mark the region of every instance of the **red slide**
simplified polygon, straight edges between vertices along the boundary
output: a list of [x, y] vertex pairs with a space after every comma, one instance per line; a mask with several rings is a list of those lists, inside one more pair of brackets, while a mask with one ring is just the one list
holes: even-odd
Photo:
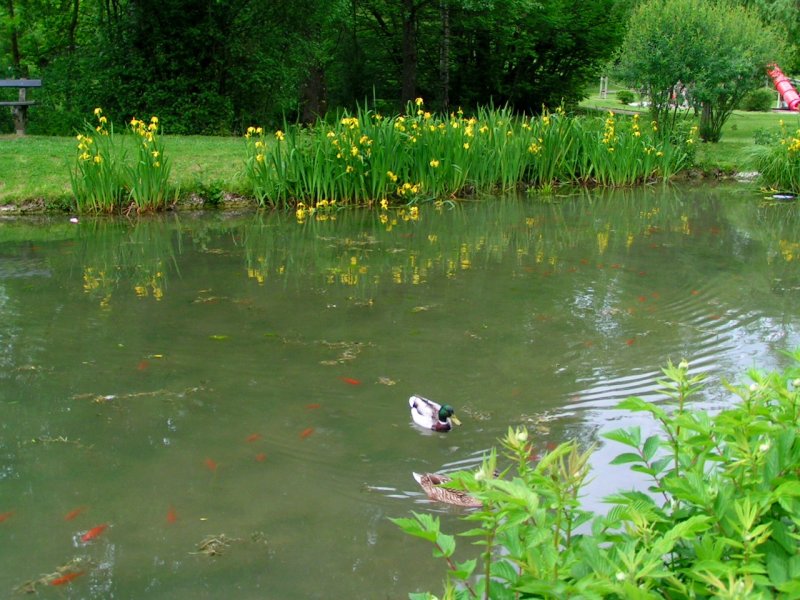
[[790, 110], [795, 111], [800, 111], [800, 95], [791, 83], [789, 79], [780, 69], [776, 64], [772, 64], [767, 72], [774, 82], [775, 86]]

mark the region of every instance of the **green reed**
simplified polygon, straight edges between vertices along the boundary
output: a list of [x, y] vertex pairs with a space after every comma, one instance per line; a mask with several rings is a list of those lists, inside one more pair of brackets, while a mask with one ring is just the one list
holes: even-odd
[[596, 119], [584, 119], [580, 121], [580, 145], [583, 149], [583, 158], [580, 170], [582, 180], [602, 186], [625, 186], [639, 184], [659, 179], [667, 179], [687, 164], [689, 158], [684, 146], [690, 146], [696, 142], [697, 129], [693, 127], [679, 143], [671, 143], [660, 135], [655, 124], [642, 125], [638, 114], [628, 119], [619, 119], [612, 113], [601, 123]]
[[77, 134], [76, 138], [78, 142], [74, 166], [70, 171], [71, 188], [78, 212], [112, 212], [121, 206], [125, 195], [125, 188], [121, 165], [124, 161], [125, 151], [120, 148], [115, 138], [113, 126], [103, 114], [101, 108], [96, 108], [94, 114], [97, 120], [97, 125], [85, 124], [83, 133]]
[[246, 151], [245, 171], [253, 193], [261, 205], [286, 207], [301, 202], [305, 209], [315, 207], [318, 202], [336, 200], [339, 206], [387, 203], [402, 204], [457, 197], [473, 192], [511, 191], [523, 187], [546, 188], [562, 183], [608, 186], [626, 186], [669, 177], [686, 164], [690, 156], [680, 147], [672, 146], [651, 127], [641, 127], [637, 115], [618, 124], [613, 114], [603, 122], [596, 119], [568, 117], [562, 109], [532, 119], [515, 116], [509, 108], [484, 107], [468, 119], [460, 110], [449, 115], [436, 115], [426, 110], [420, 97], [401, 115], [386, 117], [361, 107], [352, 115], [344, 112], [331, 123], [322, 122], [307, 130], [285, 124], [283, 130], [268, 136], [262, 128], [250, 127], [245, 135]]
[[109, 213], [125, 208], [143, 212], [165, 209], [170, 200], [177, 198], [177, 192], [169, 182], [171, 165], [164, 153], [164, 144], [159, 132], [158, 118], [153, 116], [148, 124], [135, 118], [130, 123], [130, 131], [136, 141], [136, 157], [132, 165], [128, 164], [126, 147], [114, 137], [113, 124], [102, 113], [102, 108], [95, 108], [94, 113], [98, 125], [85, 124], [84, 132], [77, 135], [78, 144], [75, 166], [69, 173], [76, 211], [83, 213]]
[[800, 128], [793, 133], [789, 133], [785, 123], [781, 121], [781, 133], [779, 143], [768, 146], [759, 146], [755, 152], [760, 181], [766, 187], [784, 192], [800, 193]]
[[159, 124], [157, 116], [152, 116], [149, 123], [133, 118], [129, 125], [132, 133], [138, 141], [137, 146], [137, 158], [133, 165], [128, 169], [129, 194], [135, 205], [137, 212], [146, 212], [165, 208], [171, 198], [174, 199], [177, 195], [169, 183], [171, 167], [169, 159], [164, 155], [164, 143], [159, 133]]

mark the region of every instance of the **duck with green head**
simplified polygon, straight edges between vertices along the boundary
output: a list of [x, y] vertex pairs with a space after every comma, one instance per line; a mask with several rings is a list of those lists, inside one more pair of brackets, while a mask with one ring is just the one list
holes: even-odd
[[460, 422], [455, 415], [453, 407], [448, 404], [441, 405], [418, 395], [412, 395], [409, 399], [409, 403], [413, 420], [416, 424], [424, 428], [436, 431], [446, 432], [452, 429], [453, 424], [460, 425]]

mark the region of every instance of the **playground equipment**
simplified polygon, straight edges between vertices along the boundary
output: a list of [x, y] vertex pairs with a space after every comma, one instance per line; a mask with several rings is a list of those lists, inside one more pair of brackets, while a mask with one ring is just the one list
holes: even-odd
[[768, 69], [768, 73], [774, 82], [775, 86], [790, 110], [795, 111], [800, 111], [800, 95], [793, 86], [789, 79], [780, 69], [777, 64], [772, 64]]

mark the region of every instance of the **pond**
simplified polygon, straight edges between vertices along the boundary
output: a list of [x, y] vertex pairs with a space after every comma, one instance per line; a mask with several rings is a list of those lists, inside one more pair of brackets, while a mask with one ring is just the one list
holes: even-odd
[[[655, 380], [666, 361], [690, 360], [691, 373], [707, 372], [710, 384], [697, 404], [712, 411], [733, 401], [719, 384], [722, 378], [738, 379], [754, 364], [769, 370], [788, 365], [783, 351], [800, 346], [800, 219], [795, 205], [767, 203], [749, 188], [724, 186], [568, 194], [543, 198], [509, 198], [408, 211], [344, 211], [300, 224], [290, 215], [245, 212], [166, 215], [137, 221], [58, 217], [7, 220], [0, 227], [0, 584], [3, 595], [26, 584], [49, 598], [406, 598], [409, 591], [440, 591], [443, 572], [425, 542], [405, 535], [387, 519], [418, 511], [436, 511], [448, 531], [460, 530], [463, 511], [430, 503], [412, 478], [412, 472], [473, 468], [510, 426], [527, 425], [540, 453], [569, 438], [600, 442], [586, 503], [602, 509], [602, 496], [631, 482], [625, 468], [601, 466], [621, 449], [601, 440], [600, 432], [636, 422], [614, 406], [630, 394], [661, 402]], [[411, 423], [407, 397], [414, 393], [454, 405], [463, 425], [446, 435], [423, 431]], [[63, 573], [82, 573], [67, 582]]]

